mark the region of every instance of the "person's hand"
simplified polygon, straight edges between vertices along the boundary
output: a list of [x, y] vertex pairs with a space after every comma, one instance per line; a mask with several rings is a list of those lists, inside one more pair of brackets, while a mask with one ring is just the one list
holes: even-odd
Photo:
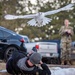
[[42, 60], [41, 62], [40, 60], [40, 64], [43, 64]]
[[70, 29], [66, 29], [65, 31], [64, 29], [64, 32], [69, 33], [71, 33], [71, 30]]
[[29, 56], [34, 52], [32, 50], [26, 55]]
[[71, 30], [68, 30], [68, 33], [71, 33]]

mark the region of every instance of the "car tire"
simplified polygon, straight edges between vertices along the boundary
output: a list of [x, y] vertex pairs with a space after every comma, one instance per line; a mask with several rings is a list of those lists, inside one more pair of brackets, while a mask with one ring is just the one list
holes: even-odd
[[7, 62], [7, 61], [13, 52], [14, 50], [18, 50], [16, 47], [12, 46], [11, 46], [7, 48], [4, 55], [4, 61]]

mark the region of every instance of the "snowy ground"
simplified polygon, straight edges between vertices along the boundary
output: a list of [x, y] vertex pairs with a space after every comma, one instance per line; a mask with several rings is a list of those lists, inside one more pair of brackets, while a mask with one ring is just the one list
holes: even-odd
[[56, 68], [52, 68], [50, 69], [52, 74], [50, 75], [75, 75], [75, 68], [66, 68], [54, 67]]
[[[51, 73], [51, 75], [75, 75], [75, 68], [64, 68], [56, 67], [52, 67], [51, 69], [50, 67]], [[0, 70], [0, 72], [8, 72], [5, 70]]]

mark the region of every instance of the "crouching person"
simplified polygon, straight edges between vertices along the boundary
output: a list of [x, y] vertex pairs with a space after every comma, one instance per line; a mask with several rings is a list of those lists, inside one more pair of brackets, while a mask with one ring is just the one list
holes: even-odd
[[[20, 75], [18, 74], [25, 75], [51, 75], [51, 73], [47, 65], [41, 61], [42, 57], [39, 53], [35, 52], [31, 55], [27, 57], [28, 56], [24, 56], [21, 52], [20, 54], [17, 50], [15, 53], [14, 51], [12, 55], [7, 62], [6, 67], [7, 72], [13, 75]], [[36, 67], [36, 64], [40, 64], [39, 68], [37, 65]]]

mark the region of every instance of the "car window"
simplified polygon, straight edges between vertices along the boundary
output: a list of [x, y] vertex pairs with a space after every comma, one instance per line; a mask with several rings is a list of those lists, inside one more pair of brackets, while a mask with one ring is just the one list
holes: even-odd
[[3, 31], [4, 37], [8, 37], [12, 35], [8, 32]]
[[0, 31], [0, 38], [3, 38], [3, 34], [1, 30]]

